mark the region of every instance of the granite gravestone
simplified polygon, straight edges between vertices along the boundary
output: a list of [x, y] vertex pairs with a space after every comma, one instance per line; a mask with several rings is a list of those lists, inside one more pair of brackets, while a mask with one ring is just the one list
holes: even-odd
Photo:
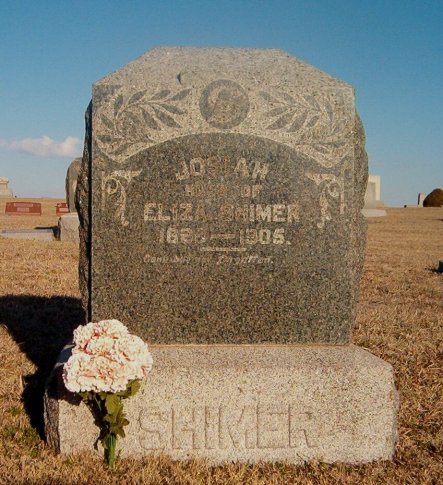
[[[354, 345], [317, 345], [349, 342], [363, 258], [365, 220], [361, 214], [367, 178], [367, 164], [362, 126], [355, 112], [352, 88], [278, 50], [158, 48], [94, 85], [92, 103], [88, 109], [85, 151], [77, 192], [81, 230], [80, 283], [89, 319], [119, 318], [151, 344], [155, 367], [138, 394], [124, 405], [129, 420], [128, 437], [118, 441], [122, 457], [162, 451], [175, 459], [206, 458], [210, 463], [276, 461], [300, 463], [311, 459], [355, 463], [391, 458], [395, 444], [397, 398], [391, 366]], [[62, 354], [45, 394], [45, 417], [47, 442], [62, 454], [93, 449], [98, 433], [89, 410], [65, 391], [59, 371], [71, 352], [68, 346]]]
[[[365, 224], [361, 214], [368, 170], [363, 131], [355, 111], [353, 88], [277, 50], [199, 49], [156, 49], [94, 85], [89, 123], [92, 149], [82, 168], [80, 197], [82, 250], [81, 263], [83, 299], [91, 320], [118, 318], [146, 340], [158, 343], [238, 343], [281, 342], [349, 343], [363, 259]], [[89, 256], [94, 264], [89, 272]]]
[[68, 213], [69, 213], [69, 208], [67, 203], [65, 202], [60, 202], [55, 205], [56, 210], [56, 215], [62, 215]]
[[82, 158], [75, 158], [71, 163], [68, 168], [66, 176], [65, 183], [66, 199], [68, 206], [70, 212], [76, 212], [75, 201], [75, 194], [77, 186], [77, 181], [81, 165]]
[[22, 201], [20, 202], [7, 202], [5, 208], [5, 214], [12, 216], [42, 216], [42, 207], [41, 203], [31, 202], [26, 202]]
[[58, 222], [58, 231], [60, 241], [65, 241], [79, 243], [79, 218], [76, 211], [75, 200], [76, 188], [77, 190], [78, 177], [82, 162], [82, 158], [76, 158], [70, 164], [67, 171], [65, 183], [66, 197], [68, 209], [68, 214], [62, 214]]
[[8, 188], [9, 179], [5, 177], [0, 177], [0, 197], [3, 198], [11, 198], [13, 197], [13, 193], [9, 187]]
[[427, 195], [423, 201], [423, 207], [442, 207], [443, 205], [443, 188], [437, 188]]

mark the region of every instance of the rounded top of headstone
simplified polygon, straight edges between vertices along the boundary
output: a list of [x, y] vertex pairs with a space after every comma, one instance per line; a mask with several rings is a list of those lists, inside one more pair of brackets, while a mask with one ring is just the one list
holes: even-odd
[[5, 177], [0, 177], [0, 183], [4, 183], [5, 184], [9, 183], [9, 179]]
[[[184, 136], [201, 133], [227, 132], [261, 137], [295, 148], [304, 145], [309, 155], [328, 169], [335, 165], [352, 149], [350, 142], [355, 126], [354, 92], [352, 87], [278, 49], [160, 47], [154, 49], [94, 84], [92, 96], [93, 149], [116, 163], [122, 163], [129, 157], [151, 146]], [[320, 137], [320, 143], [314, 146], [311, 142], [314, 135]]]
[[223, 72], [228, 77], [230, 72], [239, 72], [242, 78], [254, 78], [276, 83], [286, 83], [297, 86], [309, 83], [311, 87], [345, 87], [352, 89], [349, 85], [331, 76], [279, 49], [220, 48], [168, 47], [156, 47], [122, 68], [96, 82], [95, 86], [110, 84], [125, 84], [129, 82], [139, 86], [144, 84], [147, 78], [152, 83], [156, 78], [160, 82], [172, 76], [177, 78], [178, 82], [183, 82], [186, 77], [193, 79], [198, 72], [202, 77], [206, 73], [216, 71], [220, 74], [218, 79], [223, 79]]
[[82, 162], [82, 157], [76, 157], [76, 158], [72, 160], [68, 168], [78, 167], [79, 167], [79, 169]]
[[435, 188], [431, 193], [427, 195], [423, 202], [423, 206], [426, 207], [439, 207], [443, 206], [443, 189], [441, 188]]

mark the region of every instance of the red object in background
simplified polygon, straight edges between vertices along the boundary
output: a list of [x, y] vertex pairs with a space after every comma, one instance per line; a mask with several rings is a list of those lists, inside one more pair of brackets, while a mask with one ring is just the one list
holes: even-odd
[[42, 215], [41, 203], [27, 202], [6, 202], [5, 215], [19, 215], [38, 216]]
[[56, 215], [62, 215], [69, 212], [68, 204], [66, 202], [56, 203]]

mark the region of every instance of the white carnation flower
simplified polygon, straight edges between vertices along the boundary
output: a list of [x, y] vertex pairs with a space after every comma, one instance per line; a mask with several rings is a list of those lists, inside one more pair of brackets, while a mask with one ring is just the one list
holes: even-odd
[[74, 332], [74, 346], [71, 357], [64, 366], [63, 377], [67, 389], [73, 392], [91, 391], [96, 392], [118, 392], [126, 389], [128, 383], [133, 380], [145, 378], [152, 368], [153, 360], [145, 342], [138, 337], [130, 334], [125, 326], [117, 320], [105, 320], [78, 327]]

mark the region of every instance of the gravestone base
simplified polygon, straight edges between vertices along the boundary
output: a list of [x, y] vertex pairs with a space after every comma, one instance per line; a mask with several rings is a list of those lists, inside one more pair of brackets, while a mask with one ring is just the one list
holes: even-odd
[[78, 213], [74, 212], [63, 215], [59, 219], [58, 225], [59, 229], [59, 239], [62, 241], [74, 242], [79, 243], [79, 218]]
[[368, 209], [364, 208], [363, 210], [362, 208], [362, 213], [366, 218], [379, 217], [383, 217], [387, 215], [387, 214], [386, 210], [382, 209], [376, 209], [372, 208]]
[[54, 230], [49, 228], [44, 229], [7, 229], [0, 231], [0, 237], [6, 238], [17, 239], [35, 240], [44, 241], [54, 241]]
[[[125, 411], [130, 423], [125, 429], [127, 437], [118, 441], [117, 448], [122, 457], [147, 455], [162, 452], [177, 460], [205, 457], [213, 465], [231, 462], [285, 461], [296, 464], [316, 459], [328, 463], [339, 462], [356, 464], [382, 459], [391, 460], [397, 438], [396, 421], [398, 398], [391, 365], [356, 346], [239, 345], [151, 345], [154, 367], [138, 394], [125, 402]], [[99, 432], [86, 405], [64, 388], [61, 378], [62, 365], [70, 355], [70, 348], [66, 347], [48, 383], [45, 398], [45, 424], [48, 443], [61, 454], [88, 450], [92, 451]]]

